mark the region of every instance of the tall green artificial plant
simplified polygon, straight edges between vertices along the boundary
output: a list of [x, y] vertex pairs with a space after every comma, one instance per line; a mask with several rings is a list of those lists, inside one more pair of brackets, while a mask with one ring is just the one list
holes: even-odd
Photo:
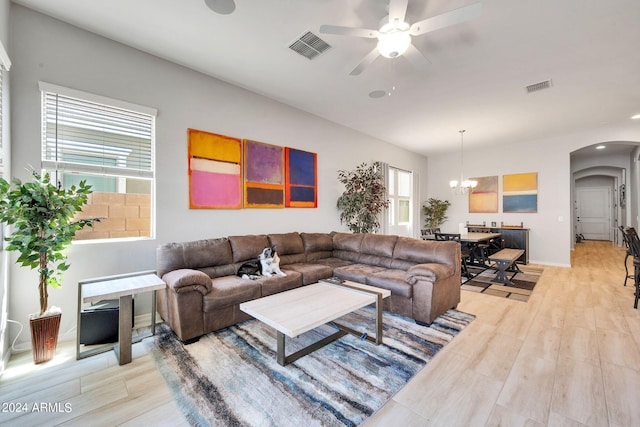
[[25, 182], [15, 179], [12, 185], [0, 177], [0, 221], [13, 226], [11, 234], [4, 239], [9, 243], [5, 249], [18, 252], [17, 263], [38, 271], [39, 275], [38, 289], [41, 316], [48, 310], [48, 286], [60, 287], [62, 274], [69, 268], [65, 251], [72, 241], [76, 232], [86, 226], [90, 226], [99, 219], [95, 218], [81, 219], [73, 219], [87, 201], [92, 188], [83, 181], [69, 189], [64, 189], [52, 183], [48, 174], [41, 175], [33, 170], [33, 180]]
[[345, 187], [343, 194], [337, 199], [337, 207], [340, 212], [340, 220], [354, 233], [374, 233], [380, 228], [379, 217], [381, 212], [390, 205], [386, 195], [386, 189], [380, 161], [371, 164], [363, 163], [352, 171], [338, 170], [338, 179]]

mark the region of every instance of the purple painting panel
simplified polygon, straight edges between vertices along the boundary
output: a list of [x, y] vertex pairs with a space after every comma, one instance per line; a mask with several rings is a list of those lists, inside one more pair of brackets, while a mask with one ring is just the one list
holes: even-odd
[[254, 182], [274, 184], [284, 184], [284, 159], [283, 154], [284, 147], [275, 146], [251, 141], [246, 141], [245, 174], [245, 182]]

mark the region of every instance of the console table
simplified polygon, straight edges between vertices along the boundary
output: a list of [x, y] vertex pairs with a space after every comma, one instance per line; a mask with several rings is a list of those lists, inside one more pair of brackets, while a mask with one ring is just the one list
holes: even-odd
[[[152, 271], [141, 272], [84, 280], [79, 282], [78, 297], [78, 314], [76, 352], [77, 359], [83, 358], [114, 349], [120, 365], [128, 363], [132, 360], [131, 348], [133, 340], [137, 342], [144, 338], [155, 334], [156, 318], [156, 290], [164, 289], [167, 284]], [[105, 299], [114, 299], [119, 298], [119, 315], [118, 344], [106, 345], [83, 352], [80, 351], [81, 315], [82, 303], [90, 303]], [[151, 335], [132, 337], [132, 299], [133, 295], [145, 292], [153, 292], [151, 318], [152, 316]]]

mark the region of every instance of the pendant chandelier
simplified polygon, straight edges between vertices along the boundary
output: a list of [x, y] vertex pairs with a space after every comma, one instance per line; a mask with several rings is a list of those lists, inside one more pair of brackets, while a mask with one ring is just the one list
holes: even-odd
[[477, 185], [477, 181], [474, 180], [464, 179], [463, 154], [463, 137], [465, 130], [460, 130], [459, 132], [461, 137], [460, 142], [460, 180], [450, 180], [450, 186], [454, 193], [462, 195], [473, 191], [473, 190]]

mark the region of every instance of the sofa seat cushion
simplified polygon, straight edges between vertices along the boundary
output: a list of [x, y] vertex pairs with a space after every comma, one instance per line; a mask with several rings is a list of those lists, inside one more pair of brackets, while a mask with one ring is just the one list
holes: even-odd
[[255, 299], [261, 296], [261, 285], [255, 281], [248, 279], [243, 279], [237, 276], [225, 276], [223, 277], [212, 279], [212, 289], [207, 295], [203, 296], [203, 311], [207, 312], [212, 311], [218, 308], [226, 307]]
[[346, 266], [353, 265], [354, 263], [350, 261], [345, 260], [335, 257], [328, 257], [326, 258], [318, 259], [312, 262], [315, 264], [318, 264], [327, 266], [333, 269]]
[[352, 264], [342, 267], [338, 267], [334, 269], [334, 275], [343, 279], [348, 280], [354, 281], [359, 283], [366, 284], [366, 280], [368, 276], [378, 273], [386, 269], [381, 267], [363, 264]]
[[302, 274], [296, 271], [285, 269], [281, 269], [288, 276], [283, 276], [273, 275], [269, 277], [264, 276], [256, 280], [252, 280], [253, 283], [261, 288], [261, 297], [270, 295], [292, 289], [302, 286]]
[[413, 287], [406, 280], [406, 272], [402, 270], [388, 269], [383, 270], [383, 271], [367, 276], [365, 284], [390, 290], [392, 294], [406, 298], [412, 298], [412, 293]]
[[285, 266], [289, 270], [293, 270], [302, 274], [302, 281], [303, 285], [306, 285], [316, 283], [321, 279], [330, 278], [333, 274], [333, 268], [329, 266], [315, 263], [297, 263]]

